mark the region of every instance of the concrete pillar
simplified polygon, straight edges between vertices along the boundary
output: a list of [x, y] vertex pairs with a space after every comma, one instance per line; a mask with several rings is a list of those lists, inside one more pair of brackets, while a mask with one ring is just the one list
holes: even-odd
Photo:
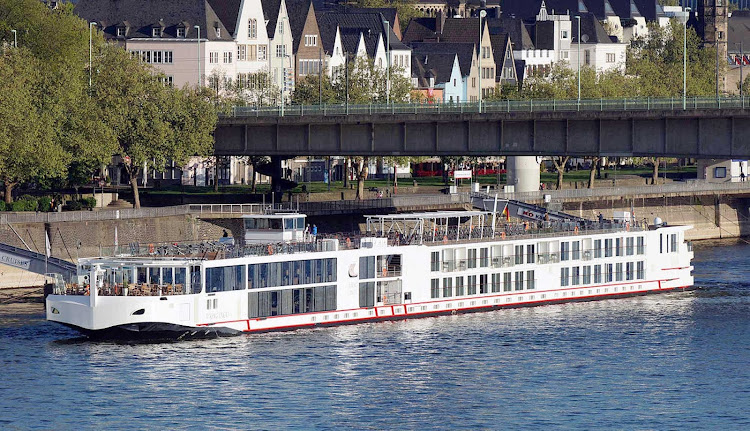
[[508, 156], [506, 165], [507, 173], [507, 184], [515, 186], [515, 192], [525, 192], [538, 191], [540, 184], [540, 160], [535, 156]]

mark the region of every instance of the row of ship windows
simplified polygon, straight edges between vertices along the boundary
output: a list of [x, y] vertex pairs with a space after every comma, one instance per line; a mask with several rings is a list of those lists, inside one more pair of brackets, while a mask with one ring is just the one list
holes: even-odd
[[515, 274], [510, 272], [503, 273], [485, 274], [453, 277], [446, 277], [442, 278], [442, 286], [440, 278], [435, 278], [431, 279], [431, 298], [446, 298], [456, 296], [460, 296], [525, 290], [532, 290], [536, 288], [535, 270], [528, 270], [526, 271], [516, 271]]
[[249, 289], [317, 283], [335, 283], [337, 279], [337, 264], [335, 258], [328, 259], [315, 259], [232, 266], [224, 267], [206, 268], [205, 272], [207, 293], [236, 290], [243, 290], [246, 277]]
[[[538, 253], [536, 244], [514, 245], [514, 254], [504, 255], [500, 254], [501, 249], [490, 258], [490, 248], [467, 249], [467, 259], [445, 259], [446, 252], [455, 253], [455, 249], [443, 250], [443, 257], [441, 261], [441, 251], [435, 251], [431, 253], [431, 271], [451, 271], [481, 267], [496, 267], [538, 263], [555, 263], [561, 261], [576, 260], [607, 257], [641, 255], [645, 254], [644, 237], [630, 238], [597, 239], [593, 241], [593, 248], [589, 250], [582, 250], [581, 241], [566, 241], [560, 242], [560, 252]], [[676, 235], [674, 235], [674, 247], [672, 251], [676, 251]]]
[[636, 279], [641, 280], [645, 279], [645, 264], [643, 260], [638, 262], [612, 263], [602, 265], [562, 267], [560, 273], [561, 286], [588, 284], [592, 284], [592, 273], [594, 284], [626, 280], [630, 281]]
[[279, 316], [313, 312], [332, 311], [337, 309], [337, 293], [335, 285], [304, 288], [256, 292], [248, 292], [248, 318]]

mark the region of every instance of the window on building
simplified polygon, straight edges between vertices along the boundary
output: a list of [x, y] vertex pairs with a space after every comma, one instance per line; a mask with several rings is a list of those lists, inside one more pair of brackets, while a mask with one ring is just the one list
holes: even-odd
[[238, 45], [237, 50], [237, 61], [246, 61], [247, 57], [247, 46], [245, 45]]
[[606, 56], [606, 62], [609, 63], [614, 63], [616, 60], [616, 55], [613, 53], [607, 53]]
[[251, 39], [256, 39], [257, 37], [257, 19], [249, 19], [248, 22], [248, 38]]
[[626, 265], [626, 280], [630, 281], [634, 279], [634, 263], [632, 262], [627, 262]]
[[565, 60], [569, 59], [569, 51], [564, 50], [560, 52], [560, 55], [561, 59]]
[[152, 29], [152, 37], [161, 37], [162, 31], [163, 30], [159, 27], [155, 27], [153, 28]]
[[215, 27], [215, 34], [217, 38], [221, 38], [221, 28], [217, 27]]
[[305, 43], [305, 46], [317, 46], [317, 35], [305, 35], [304, 39]]
[[561, 33], [561, 39], [568, 39], [569, 35], [568, 31], [566, 30], [562, 30]]
[[216, 64], [214, 63], [218, 63], [218, 57], [219, 59], [218, 52], [210, 52], [209, 55], [209, 63]]
[[589, 50], [585, 50], [584, 55], [584, 62], [586, 65], [590, 65], [591, 63], [591, 55]]
[[267, 56], [267, 48], [265, 45], [261, 45], [259, 46], [258, 47], [258, 51], [257, 59], [260, 60], [266, 60]]
[[590, 284], [591, 282], [591, 266], [584, 266], [583, 269], [583, 284]]
[[176, 36], [179, 38], [184, 38], [186, 35], [186, 29], [183, 27], [178, 27], [176, 32]]
[[225, 51], [223, 55], [223, 62], [226, 63], [232, 63], [232, 52], [230, 51]]
[[477, 266], [477, 253], [476, 249], [469, 249], [468, 252], [467, 264], [468, 268], [476, 268]]
[[173, 52], [171, 51], [164, 51], [164, 63], [170, 64], [173, 63]]
[[571, 268], [571, 284], [574, 285], [579, 285], [580, 283], [580, 267], [576, 266]]
[[522, 245], [516, 245], [514, 248], [514, 262], [517, 266], [524, 263], [524, 246]]
[[162, 51], [154, 51], [153, 54], [152, 59], [153, 63], [162, 63]]
[[277, 58], [281, 58], [286, 56], [286, 45], [276, 45], [276, 56]]
[[489, 289], [488, 282], [488, 276], [487, 274], [483, 274], [479, 276], [479, 289], [481, 294], [485, 294], [488, 293]]
[[117, 27], [116, 30], [116, 36], [119, 37], [124, 37], [126, 34], [126, 28], [124, 27]]
[[714, 170], [714, 178], [726, 178], [726, 167], [715, 167]]

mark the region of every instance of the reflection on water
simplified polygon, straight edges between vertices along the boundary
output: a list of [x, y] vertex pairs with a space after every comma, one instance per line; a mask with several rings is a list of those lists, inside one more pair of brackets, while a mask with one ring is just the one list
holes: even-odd
[[710, 429], [747, 429], [750, 425], [750, 331], [750, 247], [742, 244], [696, 247], [696, 291], [636, 298], [560, 305], [404, 321], [173, 343], [145, 344], [96, 343], [83, 341], [67, 328], [46, 323], [40, 314], [0, 322], [0, 370], [0, 429], [95, 429], [140, 428], [295, 429], [477, 429], [562, 427], [567, 428], [665, 429], [683, 427]]

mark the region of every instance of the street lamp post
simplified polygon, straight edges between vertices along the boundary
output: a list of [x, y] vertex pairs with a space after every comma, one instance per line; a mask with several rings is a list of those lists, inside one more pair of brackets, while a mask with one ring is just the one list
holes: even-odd
[[688, 6], [684, 11], [679, 14], [679, 19], [683, 25], [683, 110], [686, 110], [686, 53], [687, 49], [686, 44], [686, 32], [687, 22], [689, 18], [689, 13], [691, 9]]
[[743, 83], [744, 75], [743, 71], [744, 59], [744, 51], [743, 42], [735, 43], [735, 45], [740, 45], [740, 94], [741, 98], [744, 97], [744, 81]]
[[482, 70], [481, 61], [483, 56], [482, 37], [482, 20], [486, 15], [486, 10], [480, 10], [479, 15], [479, 40], [478, 44], [479, 50], [479, 56], [478, 65], [479, 73], [478, 78], [479, 88], [478, 105], [479, 113], [483, 112], [482, 111], [482, 75]]
[[577, 99], [579, 108], [580, 110], [581, 90], [581, 73], [580, 66], [581, 44], [581, 16], [577, 14], [576, 18], [577, 22]]
[[281, 26], [279, 30], [281, 34], [281, 85], [280, 94], [281, 98], [280, 103], [280, 116], [284, 117], [284, 107], [285, 99], [284, 101], [285, 93], [286, 77], [285, 73], [286, 69], [285, 65], [286, 53], [285, 45], [284, 40], [284, 27], [283, 20], [287, 19], [287, 17], [282, 17], [280, 21]]
[[92, 85], [92, 56], [93, 48], [92, 39], [93, 27], [97, 24], [94, 22], [89, 22], [89, 90], [91, 89]]
[[199, 25], [195, 25], [194, 27], [197, 31], [197, 52], [198, 74], [198, 88], [202, 87], [201, 61], [200, 42], [200, 27]]
[[18, 47], [17, 40], [17, 30], [13, 29], [10, 31], [13, 33], [14, 39], [14, 48], [16, 48]]
[[388, 105], [390, 101], [390, 63], [391, 65], [390, 56], [391, 55], [390, 48], [390, 24], [388, 20], [385, 20], [386, 44], [386, 101]]

